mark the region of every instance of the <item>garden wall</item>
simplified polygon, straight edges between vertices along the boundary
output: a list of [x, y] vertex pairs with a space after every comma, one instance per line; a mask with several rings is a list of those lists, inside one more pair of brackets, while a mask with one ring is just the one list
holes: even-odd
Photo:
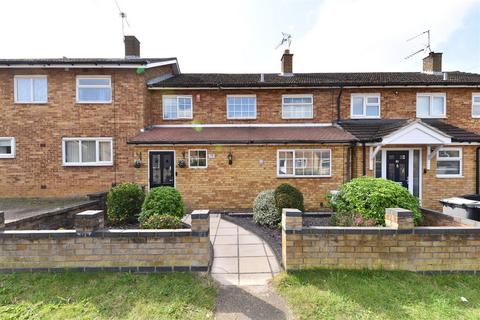
[[[209, 222], [209, 212], [204, 210], [198, 210], [191, 213], [191, 229], [161, 230], [119, 230], [103, 229], [104, 220], [102, 211], [87, 211], [77, 214], [75, 220], [75, 230], [0, 230], [0, 272], [23, 271], [61, 271], [67, 269], [71, 269], [83, 271], [96, 271], [100, 270], [117, 271], [163, 272], [168, 271], [208, 271], [210, 259]], [[3, 214], [0, 213], [0, 228], [4, 229]]]
[[315, 267], [357, 269], [361, 268], [376, 269], [394, 269], [414, 271], [480, 271], [480, 227], [413, 227], [412, 212], [401, 209], [387, 209], [385, 218], [387, 227], [303, 227], [303, 221], [302, 212], [294, 209], [284, 209], [282, 216], [282, 257], [284, 268], [288, 270]]

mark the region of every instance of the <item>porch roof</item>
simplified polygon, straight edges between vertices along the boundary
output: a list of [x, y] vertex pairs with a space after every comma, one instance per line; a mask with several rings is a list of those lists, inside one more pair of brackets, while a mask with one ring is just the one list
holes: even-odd
[[444, 122], [438, 119], [418, 119], [414, 121], [406, 119], [364, 119], [360, 120], [344, 120], [339, 123], [344, 129], [352, 134], [361, 142], [381, 142], [386, 138], [395, 134], [408, 126], [411, 126], [413, 122], [423, 126], [424, 128], [429, 129], [447, 137], [451, 138], [451, 142], [480, 142], [480, 135]]
[[324, 143], [347, 143], [358, 140], [353, 135], [344, 130], [340, 127], [334, 125], [302, 126], [212, 126], [157, 126], [146, 130], [128, 142], [130, 144], [291, 144]]

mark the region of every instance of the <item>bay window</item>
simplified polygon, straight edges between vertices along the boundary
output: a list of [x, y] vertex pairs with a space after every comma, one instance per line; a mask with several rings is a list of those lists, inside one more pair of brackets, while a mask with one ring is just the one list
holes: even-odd
[[280, 177], [327, 177], [331, 176], [331, 150], [327, 149], [316, 149], [312, 150], [304, 149], [298, 149], [294, 150], [277, 150], [277, 175]]

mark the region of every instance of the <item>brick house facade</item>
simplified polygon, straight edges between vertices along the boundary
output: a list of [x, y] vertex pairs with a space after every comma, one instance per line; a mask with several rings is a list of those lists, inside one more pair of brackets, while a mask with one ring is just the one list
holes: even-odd
[[[15, 137], [15, 156], [0, 159], [0, 193], [2, 197], [53, 197], [74, 196], [106, 190], [113, 184], [125, 181], [134, 181], [148, 188], [158, 185], [172, 185], [181, 190], [189, 209], [208, 208], [214, 210], [249, 209], [257, 193], [287, 181], [304, 192], [306, 209], [315, 210], [325, 206], [325, 194], [353, 177], [366, 175], [397, 179], [419, 197], [425, 207], [438, 208], [440, 198], [478, 193], [478, 149], [480, 142], [475, 93], [480, 92], [480, 75], [436, 70], [413, 73], [388, 73], [302, 74], [290, 73], [294, 66], [282, 66], [284, 74], [190, 74], [180, 73], [176, 59], [146, 59], [128, 57], [115, 60], [0, 60], [0, 108], [4, 120], [0, 137]], [[98, 166], [66, 165], [65, 139], [104, 137], [112, 138], [112, 164]], [[111, 102], [98, 104], [76, 103], [76, 80], [78, 75], [108, 75], [111, 79]], [[48, 80], [48, 102], [39, 104], [15, 103], [15, 75], [46, 75]], [[434, 114], [422, 115], [419, 110], [424, 104]], [[437, 152], [442, 156], [441, 165], [437, 168]], [[291, 55], [281, 63], [293, 63]], [[438, 67], [438, 63], [426, 63], [426, 67]], [[425, 59], [439, 59], [433, 54]], [[480, 94], [477, 108], [480, 117]], [[364, 114], [373, 111], [374, 116]]]

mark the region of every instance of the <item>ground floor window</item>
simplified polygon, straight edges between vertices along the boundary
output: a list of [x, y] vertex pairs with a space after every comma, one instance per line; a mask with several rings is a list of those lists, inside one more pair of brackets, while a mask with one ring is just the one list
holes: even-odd
[[321, 149], [309, 150], [299, 149], [297, 150], [278, 150], [277, 155], [277, 175], [280, 177], [326, 177], [331, 176], [331, 150], [327, 149]]
[[112, 156], [113, 152], [112, 145], [112, 138], [64, 138], [62, 143], [63, 161], [63, 165], [68, 166], [93, 166], [112, 165], [113, 161]]
[[436, 173], [437, 177], [462, 177], [462, 148], [443, 148], [438, 151], [437, 156], [437, 160]]
[[192, 168], [206, 168], [207, 166], [207, 150], [189, 150], [189, 167]]
[[11, 137], [0, 137], [0, 158], [14, 158], [15, 156], [15, 138]]

